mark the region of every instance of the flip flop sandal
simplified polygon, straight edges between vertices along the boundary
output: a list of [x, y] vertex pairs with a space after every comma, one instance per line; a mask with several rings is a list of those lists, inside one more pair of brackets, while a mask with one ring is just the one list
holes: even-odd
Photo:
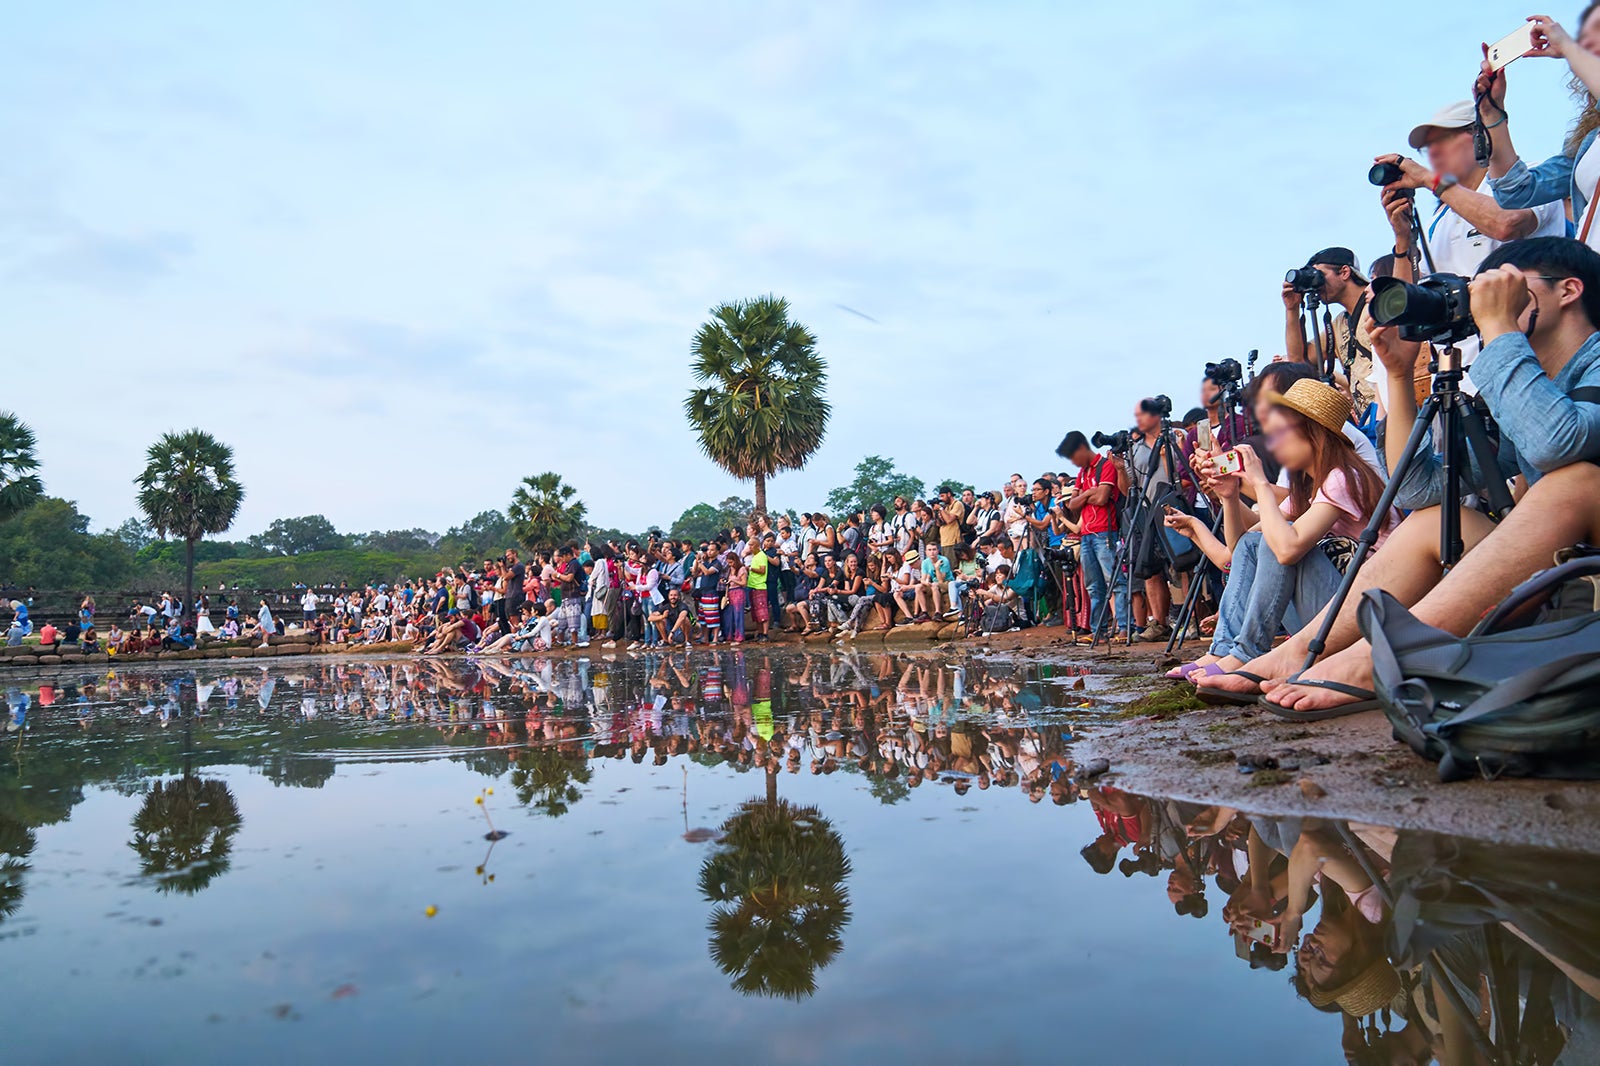
[[1244, 678], [1257, 686], [1259, 691], [1252, 693], [1242, 693], [1196, 686], [1196, 694], [1201, 701], [1211, 706], [1247, 706], [1253, 704], [1263, 696], [1258, 687], [1265, 683], [1266, 679], [1247, 671], [1240, 670], [1230, 671], [1219, 671], [1205, 676], [1231, 676]]
[[1268, 700], [1264, 693], [1258, 700], [1259, 705], [1271, 713], [1286, 720], [1302, 722], [1328, 720], [1378, 709], [1382, 706], [1372, 690], [1328, 680], [1301, 678], [1297, 676], [1287, 679], [1285, 684], [1334, 692], [1354, 698], [1356, 702], [1331, 708], [1306, 711], [1301, 711], [1279, 705]]
[[1166, 672], [1163, 677], [1172, 680], [1187, 680], [1189, 673], [1201, 666], [1196, 662], [1189, 662], [1178, 666]]

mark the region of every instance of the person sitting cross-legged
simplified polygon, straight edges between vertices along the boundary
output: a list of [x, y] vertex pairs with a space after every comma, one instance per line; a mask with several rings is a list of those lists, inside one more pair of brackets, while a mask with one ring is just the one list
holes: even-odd
[[[1520, 472], [1529, 486], [1512, 512], [1497, 526], [1479, 511], [1460, 509], [1463, 558], [1441, 579], [1439, 519], [1444, 477], [1440, 461], [1428, 451], [1405, 472], [1397, 502], [1413, 512], [1359, 572], [1351, 595], [1334, 622], [1326, 647], [1333, 653], [1297, 675], [1322, 621], [1320, 613], [1279, 647], [1245, 664], [1236, 674], [1197, 678], [1197, 685], [1239, 693], [1256, 687], [1244, 673], [1265, 678], [1263, 704], [1284, 717], [1313, 720], [1372, 707], [1370, 646], [1358, 637], [1357, 610], [1363, 591], [1379, 587], [1395, 597], [1425, 623], [1461, 635], [1520, 583], [1551, 564], [1556, 550], [1600, 539], [1600, 254], [1571, 239], [1546, 237], [1506, 243], [1488, 256], [1470, 286], [1471, 313], [1484, 343], [1470, 375], [1502, 431], [1498, 470], [1482, 471], [1470, 460], [1464, 480], [1469, 489]], [[1374, 349], [1391, 376], [1386, 448], [1391, 468], [1397, 464], [1418, 412], [1410, 382], [1415, 347], [1400, 341], [1392, 326], [1373, 330]]]

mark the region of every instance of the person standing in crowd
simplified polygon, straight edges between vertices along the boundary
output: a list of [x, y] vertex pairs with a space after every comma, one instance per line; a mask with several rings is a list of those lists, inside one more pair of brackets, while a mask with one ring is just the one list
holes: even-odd
[[961, 502], [955, 499], [953, 488], [949, 484], [939, 487], [934, 513], [938, 526], [938, 538], [939, 552], [945, 559], [952, 573], [956, 563], [956, 550], [963, 542], [963, 525], [967, 510]]
[[[1316, 294], [1329, 312], [1335, 304], [1343, 310], [1331, 316], [1331, 330], [1323, 334], [1324, 358], [1330, 357], [1348, 378], [1347, 385], [1355, 386], [1352, 391], [1357, 417], [1363, 417], [1375, 394], [1368, 380], [1372, 368], [1370, 348], [1359, 339], [1357, 328], [1367, 304], [1369, 280], [1362, 274], [1359, 261], [1349, 248], [1334, 246], [1314, 253], [1304, 266], [1321, 272], [1324, 281]], [[1290, 362], [1314, 363], [1318, 354], [1312, 345], [1311, 324], [1302, 325], [1301, 313], [1305, 305], [1305, 295], [1286, 280], [1281, 289], [1286, 318], [1285, 359]], [[1320, 375], [1324, 367], [1315, 367]]]
[[1167, 622], [1172, 607], [1161, 538], [1161, 518], [1158, 501], [1180, 484], [1181, 472], [1174, 466], [1181, 451], [1176, 440], [1169, 438], [1171, 449], [1160, 448], [1164, 411], [1170, 410], [1170, 400], [1160, 397], [1142, 399], [1134, 411], [1135, 434], [1130, 441], [1128, 467], [1134, 486], [1132, 500], [1142, 494], [1145, 504], [1137, 541], [1139, 559], [1130, 560], [1131, 578], [1142, 583], [1148, 625], [1137, 635], [1144, 641], [1166, 641], [1172, 634]]
[[702, 544], [696, 556], [692, 571], [700, 623], [704, 634], [703, 642], [713, 646], [718, 643], [722, 628], [721, 607], [724, 565], [720, 556], [722, 546], [720, 540], [707, 544]]
[[1132, 623], [1126, 575], [1115, 566], [1120, 544], [1116, 514], [1118, 501], [1127, 483], [1127, 476], [1118, 460], [1094, 452], [1083, 432], [1075, 430], [1067, 435], [1062, 446], [1070, 462], [1078, 468], [1073, 495], [1067, 501], [1068, 512], [1077, 517], [1081, 539], [1081, 563], [1089, 593], [1092, 624], [1099, 626], [1103, 635], [1107, 627], [1114, 634], [1121, 628], [1125, 633]]
[[1495, 201], [1504, 208], [1530, 208], [1570, 200], [1572, 218], [1579, 241], [1600, 249], [1600, 229], [1592, 225], [1600, 174], [1600, 152], [1592, 151], [1600, 124], [1600, 0], [1586, 4], [1578, 18], [1579, 35], [1576, 41], [1554, 20], [1542, 15], [1529, 18], [1534, 23], [1532, 56], [1565, 59], [1572, 74], [1571, 85], [1583, 104], [1568, 132], [1560, 153], [1532, 167], [1520, 158], [1512, 142], [1509, 116], [1504, 105], [1509, 67], [1493, 72], [1486, 56], [1474, 88], [1474, 96], [1485, 99], [1486, 127], [1492, 148], [1489, 169]]
[[761, 535], [760, 543], [752, 545], [752, 553], [746, 568], [746, 585], [756, 629], [755, 639], [764, 642], [769, 640], [769, 627], [773, 612], [774, 596], [769, 596], [769, 592], [776, 592], [776, 565], [771, 553], [775, 553], [776, 538], [774, 533], [767, 532]]

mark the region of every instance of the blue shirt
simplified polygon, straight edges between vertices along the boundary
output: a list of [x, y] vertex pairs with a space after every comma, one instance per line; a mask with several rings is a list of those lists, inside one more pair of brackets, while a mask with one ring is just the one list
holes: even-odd
[[[1033, 516], [1035, 520], [1048, 521], [1051, 517], [1049, 506], [1043, 501], [1034, 501], [1033, 508]], [[1046, 534], [1048, 547], [1053, 548], [1059, 548], [1063, 539], [1063, 535], [1057, 532], [1053, 525], [1042, 531]]]
[[[1580, 461], [1600, 461], [1600, 334], [1593, 333], [1553, 379], [1547, 377], [1524, 334], [1507, 333], [1486, 344], [1471, 368], [1471, 377], [1499, 425], [1501, 434], [1497, 476], [1507, 479], [1520, 472], [1530, 484], [1549, 471]], [[1444, 492], [1444, 477], [1441, 461], [1429, 448], [1412, 464], [1403, 481], [1396, 503], [1409, 510], [1439, 504]], [[1478, 490], [1487, 483], [1469, 448], [1463, 488]]]
[[[1519, 158], [1504, 176], [1490, 181], [1494, 198], [1500, 206], [1510, 209], [1529, 208], [1571, 197], [1573, 218], [1582, 221], [1589, 198], [1578, 188], [1574, 179], [1576, 163], [1591, 146], [1600, 130], [1589, 132], [1582, 140], [1574, 156], [1558, 155], [1532, 167]], [[1569, 234], [1576, 232], [1569, 222]]]

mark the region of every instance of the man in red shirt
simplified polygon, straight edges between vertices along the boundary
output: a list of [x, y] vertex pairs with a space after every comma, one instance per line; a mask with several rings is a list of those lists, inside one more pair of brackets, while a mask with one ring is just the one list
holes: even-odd
[[[1103, 632], [1108, 629], [1125, 631], [1131, 623], [1127, 578], [1115, 565], [1119, 544], [1117, 524], [1117, 503], [1128, 482], [1127, 473], [1120, 461], [1094, 452], [1082, 431], [1072, 431], [1057, 451], [1078, 468], [1074, 493], [1066, 502], [1067, 511], [1079, 520], [1081, 535], [1081, 564], [1089, 592], [1091, 622]], [[1107, 627], [1105, 611], [1109, 587], [1116, 614]]]

